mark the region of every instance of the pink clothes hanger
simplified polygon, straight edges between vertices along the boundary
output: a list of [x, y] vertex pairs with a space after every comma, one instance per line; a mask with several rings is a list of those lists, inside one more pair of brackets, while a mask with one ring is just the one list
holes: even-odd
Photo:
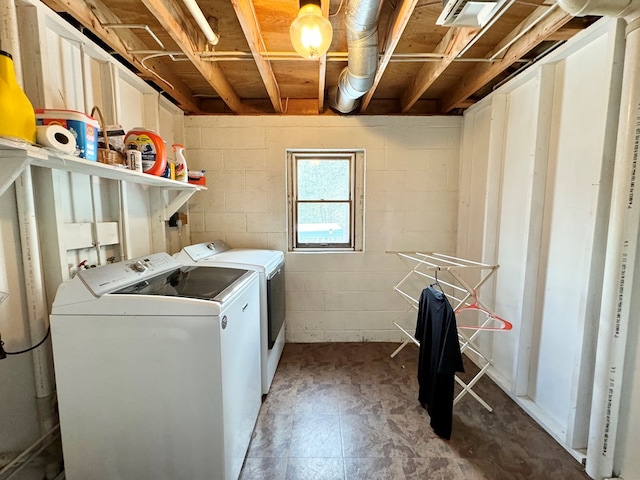
[[[457, 315], [462, 312], [469, 310], [478, 311], [487, 315], [487, 320], [482, 325], [476, 326], [462, 326], [458, 325], [457, 329], [488, 330], [510, 330], [514, 327], [510, 322], [489, 310], [478, 302], [478, 295], [476, 290], [473, 290], [473, 296], [474, 300], [471, 304], [460, 307], [455, 310], [455, 314]], [[493, 325], [489, 325], [490, 322], [497, 322], [497, 326], [495, 323]]]

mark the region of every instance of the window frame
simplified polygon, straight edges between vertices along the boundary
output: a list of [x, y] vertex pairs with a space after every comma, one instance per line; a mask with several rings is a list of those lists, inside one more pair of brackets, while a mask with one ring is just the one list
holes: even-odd
[[[364, 250], [363, 232], [364, 228], [364, 167], [365, 153], [363, 149], [350, 149], [346, 150], [332, 149], [286, 149], [287, 158], [288, 242], [288, 251], [301, 252], [358, 252]], [[299, 200], [298, 195], [298, 160], [349, 160], [349, 199], [332, 200], [314, 199]], [[349, 203], [349, 241], [342, 243], [302, 243], [298, 241], [298, 207], [302, 204], [317, 204], [320, 203]]]

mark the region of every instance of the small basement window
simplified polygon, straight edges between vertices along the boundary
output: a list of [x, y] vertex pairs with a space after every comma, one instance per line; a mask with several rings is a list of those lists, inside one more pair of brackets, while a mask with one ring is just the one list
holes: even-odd
[[289, 251], [363, 251], [364, 173], [364, 150], [287, 150], [289, 219]]

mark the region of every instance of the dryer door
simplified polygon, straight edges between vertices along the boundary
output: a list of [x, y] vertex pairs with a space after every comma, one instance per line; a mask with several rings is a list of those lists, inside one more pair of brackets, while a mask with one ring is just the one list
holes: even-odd
[[283, 264], [275, 270], [267, 280], [267, 294], [268, 316], [268, 348], [271, 349], [274, 345], [280, 331], [285, 320], [285, 268]]

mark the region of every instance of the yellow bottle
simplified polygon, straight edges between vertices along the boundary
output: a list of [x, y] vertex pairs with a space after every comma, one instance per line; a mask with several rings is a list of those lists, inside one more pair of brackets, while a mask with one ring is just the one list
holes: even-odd
[[0, 137], [5, 137], [24, 140], [35, 144], [36, 128], [36, 123], [34, 110], [31, 103], [26, 95], [18, 84], [16, 79], [12, 56], [6, 51], [0, 50]]

